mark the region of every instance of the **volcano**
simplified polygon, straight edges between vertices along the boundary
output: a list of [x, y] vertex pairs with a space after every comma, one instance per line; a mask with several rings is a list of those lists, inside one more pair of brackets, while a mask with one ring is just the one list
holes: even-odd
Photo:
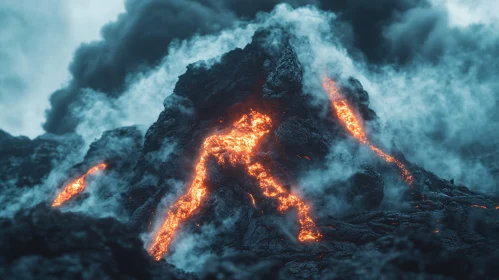
[[[332, 88], [309, 89], [304, 80], [304, 67], [299, 61], [291, 34], [280, 28], [256, 30], [251, 42], [243, 48], [230, 51], [214, 62], [191, 64], [179, 78], [173, 93], [165, 99], [163, 111], [144, 136], [136, 126], [124, 127], [108, 131], [92, 144], [79, 164], [62, 169], [64, 176], [54, 179], [50, 175], [60, 160], [60, 151], [69, 154], [70, 148], [84, 145], [72, 134], [72, 142], [48, 134], [33, 140], [0, 133], [0, 179], [4, 182], [1, 191], [5, 196], [13, 197], [36, 189], [36, 181], [49, 180], [53, 196], [45, 202], [19, 211], [11, 217], [0, 219], [0, 279], [56, 278], [117, 279], [397, 279], [405, 278], [476, 279], [499, 277], [498, 260], [499, 198], [474, 192], [449, 180], [442, 179], [414, 163], [409, 162], [398, 149], [383, 146], [374, 136], [383, 134], [376, 114], [370, 107], [368, 94], [355, 77], [335, 82], [334, 93], [342, 94], [337, 104], [330, 98]], [[331, 149], [340, 144], [362, 161], [337, 158], [333, 163], [352, 167], [353, 171], [340, 181], [321, 182], [303, 174], [330, 173], [331, 157], [341, 157]], [[75, 179], [87, 182], [86, 186], [57, 207], [51, 207], [58, 194]], [[104, 209], [113, 200], [120, 210], [118, 216], [104, 218], [81, 211], [83, 205]], [[98, 176], [85, 178], [92, 168], [106, 162]]]

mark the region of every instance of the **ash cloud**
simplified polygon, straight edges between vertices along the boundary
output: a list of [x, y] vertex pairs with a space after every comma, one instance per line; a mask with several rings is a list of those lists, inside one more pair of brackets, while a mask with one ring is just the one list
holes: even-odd
[[[372, 1], [336, 1], [332, 4], [327, 1], [305, 0], [275, 1], [246, 1], [224, 0], [212, 1], [202, 0], [176, 1], [150, 0], [144, 1], [130, 0], [125, 2], [126, 12], [119, 17], [117, 21], [106, 25], [101, 31], [103, 40], [82, 45], [76, 52], [69, 69], [73, 78], [67, 86], [53, 93], [50, 99], [51, 109], [47, 111], [47, 119], [43, 127], [49, 132], [62, 133], [74, 131], [82, 117], [72, 112], [85, 105], [88, 89], [99, 92], [112, 99], [122, 96], [129, 88], [132, 76], [147, 74], [150, 69], [159, 65], [163, 57], [171, 53], [170, 47], [171, 43], [190, 38], [195, 35], [213, 34], [232, 26], [241, 20], [251, 20], [258, 13], [271, 11], [277, 3], [288, 3], [294, 7], [309, 5], [316, 5], [338, 13], [341, 20], [342, 36], [352, 49], [364, 54], [373, 61], [382, 61], [376, 53], [383, 53], [385, 49], [378, 51], [369, 44], [381, 45], [382, 31], [383, 24], [391, 19], [396, 12], [402, 12], [416, 5], [414, 1], [386, 1], [382, 4], [372, 4]], [[360, 10], [363, 16], [357, 16]]]
[[222, 54], [238, 47], [243, 47], [250, 41], [255, 29], [255, 24], [249, 24], [222, 31], [214, 35], [195, 36], [189, 39], [171, 43], [169, 50], [169, 54], [163, 58], [158, 66], [143, 73], [132, 75], [127, 90], [123, 92], [121, 96], [114, 98], [109, 97], [106, 93], [88, 89], [81, 90], [80, 93], [83, 98], [79, 107], [72, 110], [72, 114], [80, 119], [80, 123], [76, 126], [76, 132], [81, 135], [88, 142], [93, 141], [103, 130], [136, 124], [140, 124], [143, 132], [156, 121], [159, 114], [167, 106], [179, 106], [178, 102], [172, 104], [167, 97], [172, 93], [179, 76], [184, 73], [187, 65], [194, 64], [198, 67], [204, 67], [209, 68], [212, 64], [217, 63]]
[[453, 12], [440, 4], [427, 7], [419, 7], [398, 17], [385, 31], [385, 36], [390, 43], [393, 54], [400, 57], [410, 57], [411, 61], [403, 66], [383, 65], [366, 74], [370, 82], [368, 90], [371, 94], [374, 107], [384, 125], [392, 134], [391, 138], [412, 162], [419, 164], [445, 178], [454, 178], [459, 183], [478, 190], [495, 192], [498, 180], [497, 153], [497, 129], [499, 122], [497, 112], [499, 85], [495, 78], [499, 70], [499, 64], [495, 58], [499, 53], [499, 34], [496, 23], [474, 23], [458, 26], [453, 23]]
[[[328, 102], [320, 85], [320, 78], [325, 72], [344, 84], [352, 76], [359, 79], [370, 94], [372, 107], [380, 118], [366, 124], [369, 137], [388, 151], [400, 149], [411, 162], [476, 189], [488, 191], [493, 189], [495, 180], [490, 164], [496, 163], [494, 154], [497, 135], [497, 83], [494, 78], [498, 69], [494, 59], [497, 48], [497, 33], [491, 23], [477, 23], [461, 26], [451, 25], [452, 14], [443, 6], [421, 1], [385, 1], [389, 11], [381, 10], [381, 4], [363, 1], [339, 1], [333, 3], [322, 3], [322, 7], [335, 10], [337, 14], [325, 12], [311, 6], [295, 9], [287, 5], [280, 5], [268, 14], [261, 13], [250, 23], [236, 22], [240, 18], [252, 18], [257, 11], [272, 10], [270, 1], [260, 2], [264, 8], [244, 9], [246, 1], [232, 9], [229, 1], [210, 2], [201, 1], [192, 7], [196, 19], [210, 19], [210, 11], [228, 16], [215, 19], [221, 26], [206, 26], [186, 29], [183, 41], [175, 41], [180, 35], [169, 36], [168, 30], [160, 30], [160, 35], [141, 33], [153, 30], [157, 20], [164, 17], [151, 12], [152, 7], [184, 7], [193, 1], [164, 3], [160, 1], [128, 1], [129, 13], [104, 29], [105, 40], [84, 47], [77, 54], [73, 68], [75, 77], [69, 86], [53, 97], [66, 99], [58, 110], [52, 111], [52, 121], [59, 117], [63, 122], [51, 124], [55, 132], [76, 130], [84, 138], [86, 146], [104, 130], [137, 123], [143, 124], [146, 129], [164, 107], [179, 105], [162, 99], [172, 92], [175, 83], [187, 64], [204, 59], [194, 67], [210, 67], [220, 55], [234, 48], [244, 46], [257, 28], [282, 25], [294, 35], [292, 42], [304, 70], [304, 91], [315, 97], [316, 105], [325, 107]], [[205, 224], [196, 232], [195, 219], [185, 225], [189, 229], [179, 233], [170, 259], [177, 267], [213, 276], [214, 270], [202, 267], [217, 263], [235, 278], [252, 278], [246, 272], [233, 266], [231, 252], [212, 252], [218, 237], [231, 230], [241, 215], [233, 212], [234, 207], [227, 207], [230, 217], [221, 215], [213, 219], [220, 222], [218, 228], [213, 224]], [[336, 215], [344, 212], [348, 205], [338, 198], [324, 193], [328, 186], [340, 184], [367, 163], [375, 165], [376, 157], [367, 150], [352, 148], [354, 141], [332, 143], [326, 168], [307, 170], [300, 179], [299, 191], [314, 199], [314, 208], [321, 203], [317, 196], [333, 199], [324, 203], [324, 213]], [[118, 192], [127, 182], [117, 174], [104, 174], [89, 186], [89, 197], [71, 210], [98, 217], [111, 216], [124, 220]], [[2, 200], [8, 207], [0, 216], [7, 216], [17, 208], [30, 207], [53, 194], [54, 188], [67, 178], [67, 171], [83, 158], [82, 150], [77, 150], [55, 168], [43, 184], [31, 191], [17, 190], [13, 201]], [[384, 196], [399, 197], [401, 183], [388, 178]], [[175, 148], [173, 143], [166, 142], [153, 156], [164, 162]], [[151, 53], [143, 53], [142, 47], [154, 43], [154, 37], [162, 44], [151, 49]], [[273, 264], [269, 262], [252, 268], [271, 272]], [[186, 187], [182, 182], [175, 182], [174, 188], [179, 194]], [[168, 194], [161, 211], [174, 200], [173, 194]], [[111, 142], [107, 146], [128, 147], [130, 143]], [[100, 194], [100, 187], [115, 194]], [[141, 43], [131, 40], [147, 36]], [[96, 64], [83, 65], [86, 60]], [[354, 16], [355, 11], [366, 16]], [[205, 34], [188, 38], [195, 33]], [[372, 254], [366, 254], [366, 258], [372, 259]]]
[[195, 1], [161, 1], [157, 0], [139, 1], [125, 1], [126, 13], [122, 14], [115, 23], [108, 24], [101, 31], [103, 40], [83, 45], [76, 52], [70, 69], [73, 79], [67, 87], [57, 91], [51, 96], [51, 109], [47, 114], [47, 122], [43, 125], [48, 132], [63, 133], [74, 130], [79, 121], [77, 117], [71, 114], [71, 107], [85, 100], [81, 95], [81, 89], [89, 88], [113, 97], [119, 96], [126, 87], [129, 75], [135, 72], [142, 72], [146, 69], [157, 65], [168, 51], [168, 47], [174, 39], [186, 39], [197, 33], [204, 34], [215, 32], [227, 27], [234, 21], [234, 16], [230, 13], [213, 9]]
[[[494, 191], [497, 180], [497, 156], [495, 152], [498, 119], [496, 114], [498, 85], [493, 77], [499, 70], [495, 57], [498, 34], [493, 24], [474, 24], [462, 27], [451, 26], [449, 19], [451, 14], [440, 6], [422, 5], [396, 15], [394, 21], [384, 27], [382, 36], [389, 47], [387, 54], [393, 56], [394, 61], [405, 61], [399, 64], [387, 63], [375, 64], [355, 56], [341, 38], [342, 26], [335, 23], [341, 18], [313, 8], [292, 9], [286, 6], [279, 6], [268, 18], [288, 27], [297, 38], [293, 43], [304, 69], [304, 91], [316, 96], [317, 104], [328, 104], [320, 83], [320, 77], [326, 72], [344, 85], [350, 76], [359, 79], [370, 95], [371, 106], [379, 117], [377, 125], [366, 123], [371, 139], [387, 150], [400, 149], [412, 163], [422, 166], [447, 179], [455, 178], [456, 182], [481, 191]], [[408, 44], [407, 34], [410, 29], [414, 43]]]
[[[493, 21], [468, 19], [468, 24], [455, 25], [455, 4], [425, 1], [385, 1], [381, 3], [370, 1], [287, 1], [291, 6], [279, 6], [268, 15], [264, 13], [274, 8], [275, 2], [265, 1], [137, 1], [126, 1], [126, 13], [121, 15], [116, 22], [108, 24], [102, 31], [103, 40], [84, 45], [77, 51], [70, 69], [73, 77], [69, 85], [53, 94], [51, 100], [53, 106], [45, 126], [47, 130], [59, 133], [76, 130], [88, 144], [99, 136], [103, 130], [140, 123], [145, 130], [163, 109], [162, 100], [172, 92], [177, 78], [188, 64], [205, 59], [198, 67], [208, 67], [227, 51], [247, 44], [256, 28], [282, 22], [291, 27], [297, 37], [307, 39], [308, 43], [294, 42], [301, 61], [305, 66], [304, 90], [316, 96], [318, 105], [325, 100], [318, 78], [325, 68], [342, 82], [351, 76], [359, 79], [370, 94], [373, 109], [378, 113], [381, 130], [379, 135], [373, 133], [373, 138], [388, 148], [397, 147], [414, 163], [434, 171], [439, 175], [478, 189], [491, 191], [497, 179], [495, 147], [498, 116], [495, 112], [498, 86], [494, 79], [499, 67], [493, 58], [497, 52], [497, 35]], [[325, 174], [326, 181], [336, 180]], [[312, 5], [304, 8], [291, 9], [308, 4]], [[313, 5], [334, 13], [323, 12]]]

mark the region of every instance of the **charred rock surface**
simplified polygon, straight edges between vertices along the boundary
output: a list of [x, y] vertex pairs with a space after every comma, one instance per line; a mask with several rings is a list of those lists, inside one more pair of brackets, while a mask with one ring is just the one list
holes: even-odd
[[12, 185], [19, 187], [32, 187], [41, 183], [45, 179], [56, 164], [60, 161], [68, 154], [82, 145], [81, 139], [75, 135], [70, 135], [60, 136], [49, 134], [42, 135], [32, 140], [24, 136], [14, 137], [0, 129], [0, 188], [6, 188]]
[[[323, 192], [311, 192], [314, 182], [301, 187], [303, 199], [313, 208], [314, 217], [323, 237], [319, 242], [300, 242], [296, 239], [299, 230], [295, 212], [281, 213], [276, 209], [276, 202], [264, 196], [253, 178], [246, 174], [243, 167], [209, 165], [209, 193], [200, 209], [182, 225], [180, 237], [174, 239], [165, 260], [153, 264], [137, 236], [152, 233], [154, 218], [166, 209], [158, 206], [166, 195], [173, 197], [185, 192], [189, 184], [202, 142], [209, 135], [225, 129], [251, 108], [272, 116], [273, 127], [260, 143], [255, 156], [284, 186], [295, 191], [301, 175], [308, 170], [328, 166], [331, 147], [343, 140], [357, 145], [334, 116], [331, 106], [314, 102], [311, 94], [303, 91], [303, 69], [294, 51], [292, 36], [277, 28], [257, 31], [251, 44], [226, 54], [209, 69], [201, 64], [190, 65], [179, 80], [173, 93], [164, 102], [165, 108], [143, 139], [138, 131], [131, 127], [106, 132], [101, 139], [92, 144], [83, 162], [70, 172], [76, 173], [100, 161], [107, 161], [115, 178], [123, 178], [122, 203], [130, 218], [126, 226], [111, 219], [99, 220], [82, 215], [53, 211], [42, 206], [21, 211], [15, 218], [1, 221], [2, 274], [9, 276], [18, 273], [26, 278], [42, 277], [119, 278], [175, 278], [198, 277], [204, 279], [332, 279], [416, 279], [420, 278], [451, 279], [478, 279], [499, 277], [498, 262], [499, 199], [474, 192], [463, 186], [456, 185], [410, 163], [397, 150], [389, 152], [406, 164], [414, 176], [414, 184], [410, 187], [399, 181], [394, 167], [375, 160], [367, 162], [341, 183], [333, 183]], [[195, 256], [209, 251], [210, 256], [194, 276], [183, 273], [169, 264], [170, 257], [182, 250], [174, 245], [188, 235], [200, 243], [188, 252]], [[353, 77], [342, 86], [342, 92], [372, 131], [378, 131], [375, 112], [369, 108], [369, 95]], [[30, 147], [27, 139], [0, 135], [0, 140], [11, 145], [1, 152], [16, 151], [15, 147]], [[338, 214], [328, 208], [335, 200], [339, 202], [336, 192], [342, 192], [341, 203], [349, 204], [350, 210]], [[1, 177], [19, 173], [19, 165], [1, 163]], [[21, 148], [18, 158], [26, 160], [33, 153], [31, 148]], [[397, 185], [397, 199], [393, 200], [386, 188], [389, 183]]]
[[184, 279], [190, 276], [174, 268], [153, 263], [143, 248], [141, 240], [134, 234], [127, 230], [126, 226], [112, 219], [95, 219], [80, 214], [68, 213], [62, 213], [58, 210], [53, 210], [47, 205], [41, 204], [31, 209], [23, 210], [16, 214], [13, 220], [2, 220], [0, 232], [0, 249], [2, 253], [0, 257], [0, 278], [5, 279], [151, 279], [157, 275], [169, 279]]
[[[366, 165], [345, 183], [347, 190], [345, 200], [356, 207], [345, 216], [334, 218], [317, 209], [318, 223], [324, 236], [322, 242], [300, 244], [296, 239], [298, 229], [292, 213], [284, 215], [275, 210], [275, 204], [260, 194], [251, 178], [243, 175], [225, 176], [219, 174], [241, 172], [231, 168], [210, 166], [210, 195], [200, 211], [185, 224], [183, 230], [196, 235], [206, 223], [218, 224], [236, 215], [234, 227], [224, 229], [224, 235], [215, 235], [210, 249], [221, 256], [219, 265], [208, 268], [201, 275], [208, 278], [216, 270], [229, 279], [239, 269], [253, 270], [253, 277], [268, 277], [268, 267], [278, 268], [278, 276], [284, 278], [335, 278], [356, 279], [385, 277], [392, 279], [404, 274], [409, 278], [425, 277], [456, 278], [464, 277], [475, 278], [497, 274], [492, 265], [497, 245], [495, 237], [491, 237], [489, 231], [497, 226], [495, 220], [497, 200], [476, 194], [463, 187], [455, 186], [416, 166], [411, 165], [416, 180], [414, 186], [403, 191], [398, 207], [383, 206], [384, 186], [383, 174], [393, 172], [383, 164]], [[231, 52], [224, 56], [220, 63], [207, 70], [191, 66], [180, 79], [174, 92], [167, 100], [181, 99], [188, 109], [176, 114], [180, 109], [168, 106], [146, 135], [146, 143], [166, 141], [177, 145], [166, 163], [160, 164], [158, 189], [172, 189], [166, 182], [172, 179], [184, 181], [187, 188], [200, 144], [207, 135], [225, 127], [236, 116], [251, 107], [272, 115], [274, 125], [273, 130], [259, 147], [258, 158], [265, 162], [276, 176], [289, 187], [307, 166], [325, 164], [330, 145], [348, 137], [335, 117], [319, 118], [321, 107], [314, 107], [309, 95], [302, 91], [302, 68], [295, 55], [288, 35], [278, 32], [261, 31], [256, 33], [253, 42], [244, 49]], [[342, 92], [367, 123], [376, 127], [377, 114], [369, 108], [369, 96], [358, 81], [352, 78], [343, 87]], [[228, 257], [223, 252], [236, 251], [246, 257], [237, 255]], [[248, 193], [253, 194], [257, 207], [252, 206]], [[180, 172], [172, 173], [167, 166], [176, 166]], [[460, 269], [452, 269], [454, 262], [463, 264]], [[150, 152], [145, 144], [142, 159]], [[396, 156], [405, 162], [403, 155], [394, 151]], [[255, 266], [252, 256], [257, 256], [259, 260]], [[153, 196], [147, 203], [159, 200]], [[488, 207], [478, 209], [474, 204]], [[312, 196], [309, 201], [321, 200]], [[143, 211], [147, 216], [152, 211]], [[245, 277], [243, 272], [237, 277]], [[490, 227], [484, 224], [496, 224]]]
[[[119, 202], [125, 210], [134, 209], [135, 201], [131, 199], [130, 193], [137, 193], [139, 198], [144, 190], [140, 188], [132, 188], [133, 171], [140, 155], [140, 151], [142, 147], [143, 139], [142, 134], [138, 128], [133, 126], [117, 128], [113, 130], [105, 131], [99, 139], [90, 144], [89, 148], [84, 157], [83, 161], [73, 166], [67, 171], [69, 180], [61, 182], [61, 186], [78, 177], [92, 167], [104, 162], [107, 166], [104, 172], [105, 176], [100, 182], [95, 182], [97, 190], [96, 195], [103, 199], [113, 196], [119, 196]], [[81, 199], [75, 199], [76, 204], [83, 200]], [[83, 199], [87, 197], [83, 195]]]

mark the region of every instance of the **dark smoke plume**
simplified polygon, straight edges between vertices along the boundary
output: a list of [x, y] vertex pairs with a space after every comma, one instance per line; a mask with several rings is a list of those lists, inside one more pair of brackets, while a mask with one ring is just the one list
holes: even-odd
[[392, 21], [394, 16], [420, 5], [422, 1], [402, 1], [388, 0], [375, 3], [371, 1], [323, 1], [305, 0], [271, 1], [264, 0], [252, 1], [220, 0], [216, 1], [200, 0], [148, 0], [144, 1], [128, 0], [125, 4], [126, 12], [119, 16], [118, 20], [105, 26], [101, 31], [103, 40], [83, 45], [76, 51], [70, 69], [73, 79], [68, 86], [54, 92], [50, 98], [51, 108], [47, 113], [47, 119], [43, 127], [47, 132], [58, 133], [73, 132], [80, 120], [72, 114], [72, 110], [77, 107], [84, 97], [80, 90], [87, 88], [102, 92], [111, 97], [118, 97], [127, 86], [127, 77], [134, 73], [145, 72], [158, 64], [163, 57], [168, 54], [168, 47], [172, 41], [185, 39], [197, 34], [210, 34], [232, 25], [237, 19], [251, 19], [259, 12], [268, 12], [278, 3], [286, 2], [296, 7], [311, 4], [338, 13], [343, 25], [345, 39], [352, 51], [365, 55], [372, 62], [386, 61], [386, 51], [389, 46], [385, 46], [383, 34], [384, 27]]

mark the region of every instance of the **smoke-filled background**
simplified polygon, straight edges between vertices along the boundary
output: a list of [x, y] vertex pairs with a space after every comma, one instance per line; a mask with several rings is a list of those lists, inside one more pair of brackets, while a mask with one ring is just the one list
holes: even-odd
[[[92, 164], [104, 159], [119, 164], [120, 172], [112, 170], [89, 181], [85, 199], [62, 211], [80, 212], [93, 217], [112, 217], [120, 221], [133, 223], [120, 196], [124, 183], [141, 181], [132, 188], [161, 185], [160, 179], [153, 175], [133, 179], [132, 168], [139, 158], [147, 131], [165, 108], [179, 111], [187, 120], [194, 112], [180, 97], [170, 98], [180, 75], [185, 74], [187, 65], [208, 69], [217, 64], [225, 53], [248, 45], [258, 29], [274, 30], [276, 45], [281, 35], [279, 28], [291, 35], [290, 43], [303, 70], [303, 90], [326, 119], [328, 99], [320, 84], [325, 73], [345, 86], [350, 76], [358, 79], [369, 94], [369, 103], [379, 118], [366, 123], [366, 130], [372, 142], [388, 151], [400, 151], [409, 162], [480, 193], [496, 193], [499, 179], [499, 117], [497, 110], [499, 99], [499, 83], [496, 78], [499, 73], [499, 2], [480, 0], [288, 0], [147, 0], [79, 1], [45, 0], [36, 2], [25, 0], [8, 0], [0, 3], [0, 140], [0, 155], [12, 152], [11, 162], [0, 162], [0, 169], [7, 175], [10, 169], [32, 170], [41, 166], [47, 170], [48, 176], [29, 182], [30, 188], [10, 187], [24, 185], [22, 177], [6, 177], [0, 184], [0, 217], [11, 217], [20, 209], [26, 209], [53, 198], [59, 188], [68, 178], [85, 172]], [[330, 146], [325, 165], [305, 167], [297, 179], [295, 192], [314, 199], [316, 214], [320, 217], [344, 215], [351, 206], [340, 194], [324, 194], [327, 187], [341, 185], [366, 165], [375, 165], [378, 159], [367, 149], [343, 139]], [[188, 272], [208, 271], [209, 263], [223, 263], [223, 258], [209, 249], [233, 231], [244, 212], [239, 210], [226, 216], [227, 204], [208, 208], [217, 216], [213, 223], [204, 223], [197, 232], [179, 232], [169, 262]], [[384, 177], [384, 203], [400, 208], [398, 201], [405, 188], [394, 171], [393, 178]], [[146, 161], [160, 166], [176, 153], [176, 142], [163, 141], [158, 149], [146, 153]], [[168, 193], [158, 198], [158, 212], [165, 211], [186, 188], [186, 182], [171, 181]], [[26, 162], [22, 159], [31, 155], [15, 155], [20, 144], [33, 148], [33, 158], [41, 161]], [[142, 232], [143, 241], [147, 245], [151, 236]], [[273, 221], [284, 230], [290, 226]], [[157, 229], [158, 220], [151, 225]], [[47, 153], [49, 161], [42, 161]]]
[[[274, 1], [124, 1], [108, 1], [104, 4], [90, 1], [48, 1], [35, 5], [29, 1], [3, 1], [0, 7], [2, 16], [0, 53], [3, 66], [0, 73], [1, 128], [14, 135], [36, 136], [46, 132], [60, 134], [77, 131], [87, 144], [100, 136], [104, 130], [139, 123], [145, 129], [154, 122], [163, 107], [162, 100], [171, 93], [178, 77], [189, 63], [215, 58], [230, 50], [248, 44], [255, 29], [279, 18], [285, 18], [301, 37], [313, 40], [303, 49], [303, 60], [307, 60], [310, 78], [323, 69], [316, 68], [341, 58], [344, 75], [351, 75], [359, 79], [370, 94], [373, 108], [378, 114], [386, 144], [395, 145], [413, 162], [435, 172], [440, 176], [485, 192], [495, 191], [498, 155], [496, 149], [498, 124], [497, 105], [499, 85], [495, 78], [499, 66], [496, 57], [499, 52], [497, 20], [498, 5], [493, 1], [292, 1], [267, 15], [278, 3]], [[297, 12], [291, 8], [307, 6]], [[315, 52], [313, 59], [307, 52]], [[300, 13], [311, 15], [301, 17]]]

